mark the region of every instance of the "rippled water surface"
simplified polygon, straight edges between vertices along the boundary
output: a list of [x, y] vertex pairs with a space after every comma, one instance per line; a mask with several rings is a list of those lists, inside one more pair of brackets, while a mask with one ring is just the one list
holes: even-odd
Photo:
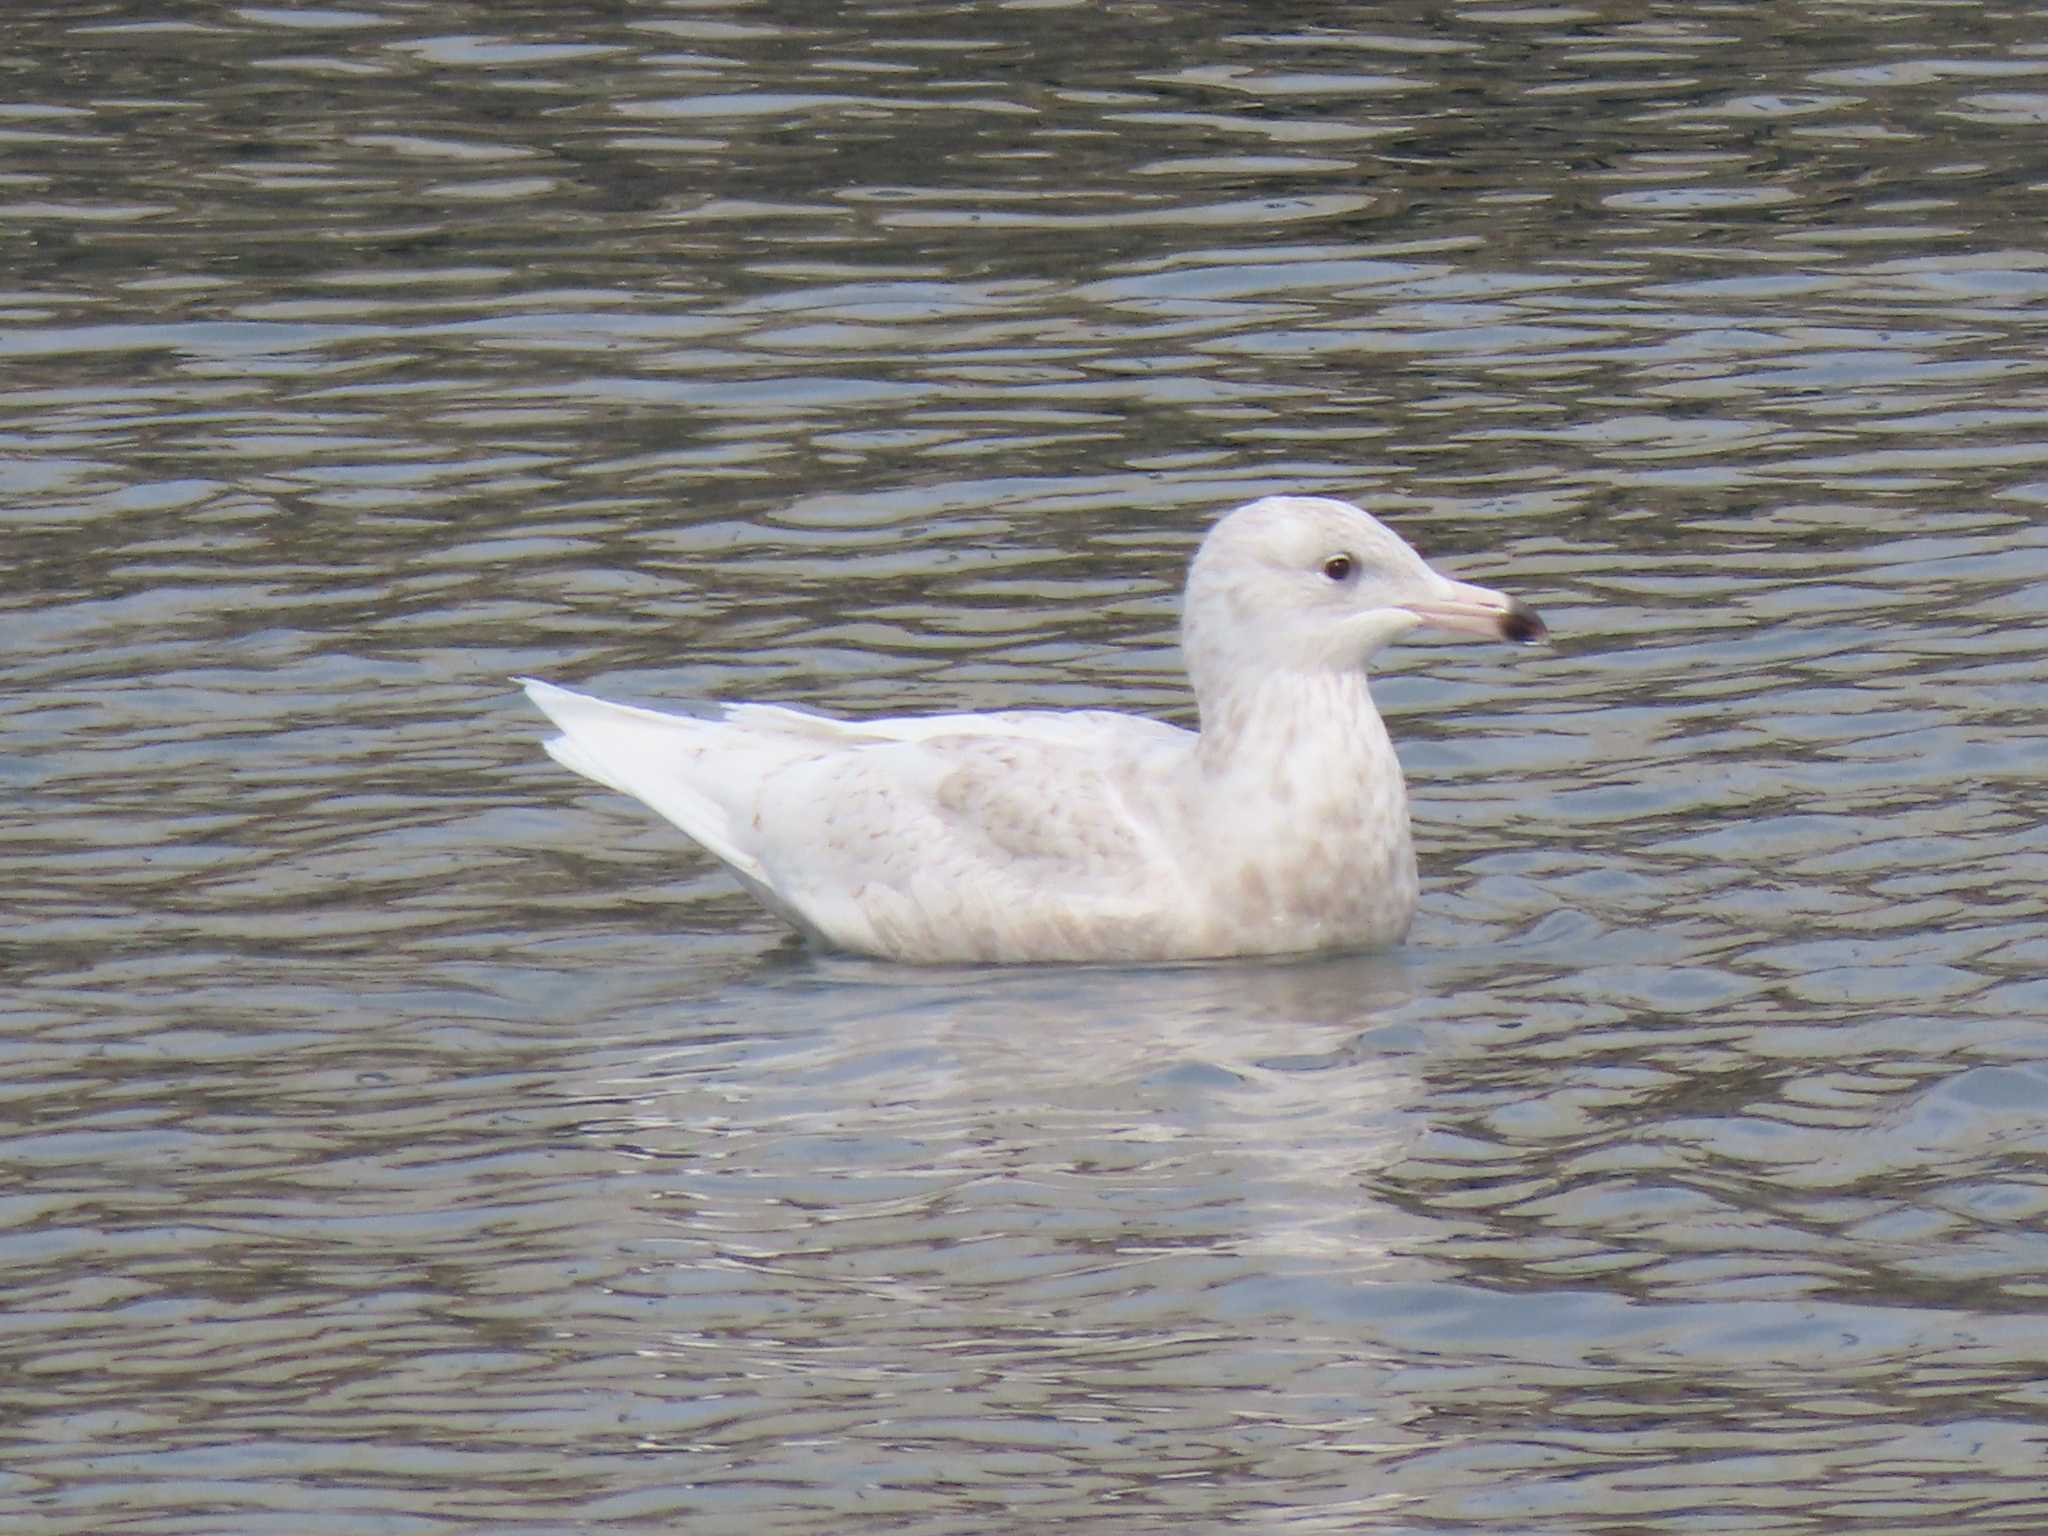
[[[4, 714], [0, 1509], [11, 1532], [644, 1531], [2018, 1532], [2048, 1528], [2048, 790], [2048, 24], [2028, 7], [1086, 5], [141, 7], [17, 4], [0, 23], [0, 714]], [[1454, 574], [1514, 589], [1551, 619], [1554, 647], [1403, 646], [1378, 687], [1412, 779], [1425, 906], [1400, 953], [1283, 964], [921, 972], [803, 952], [676, 832], [553, 766], [507, 676], [528, 671], [638, 701], [757, 696], [852, 712], [1057, 704], [1187, 713], [1172, 636], [1183, 562], [1217, 510], [1275, 489], [1363, 499]]]

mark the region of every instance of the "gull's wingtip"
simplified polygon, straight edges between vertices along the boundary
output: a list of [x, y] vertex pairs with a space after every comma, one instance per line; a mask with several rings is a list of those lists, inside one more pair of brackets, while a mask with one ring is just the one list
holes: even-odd
[[515, 675], [510, 680], [519, 686], [528, 699], [545, 710], [548, 700], [566, 696], [574, 697], [569, 690], [541, 679], [522, 675]]
[[[584, 699], [582, 695], [543, 680], [525, 676], [515, 676], [511, 680], [520, 686], [526, 698], [548, 718], [551, 724], [565, 731], [570, 727], [565, 714]], [[545, 743], [553, 753], [555, 742]]]

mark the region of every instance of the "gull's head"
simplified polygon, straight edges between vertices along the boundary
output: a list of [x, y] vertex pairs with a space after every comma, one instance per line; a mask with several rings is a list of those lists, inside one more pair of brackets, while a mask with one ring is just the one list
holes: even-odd
[[1364, 511], [1346, 502], [1320, 497], [1272, 496], [1238, 507], [1214, 525], [1196, 554], [1188, 580], [1183, 625], [1183, 648], [1198, 693], [1207, 679], [1245, 668], [1310, 672], [1359, 671], [1382, 646], [1422, 625], [1528, 644], [1545, 638], [1545, 628], [1537, 613], [1502, 592], [1449, 579], [1435, 572], [1404, 540]]

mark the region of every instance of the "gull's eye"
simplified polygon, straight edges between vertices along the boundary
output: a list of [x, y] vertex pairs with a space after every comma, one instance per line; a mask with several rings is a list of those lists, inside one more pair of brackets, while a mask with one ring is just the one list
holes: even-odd
[[1322, 566], [1322, 572], [1330, 581], [1340, 583], [1347, 582], [1356, 572], [1356, 563], [1350, 555], [1341, 554], [1329, 558]]

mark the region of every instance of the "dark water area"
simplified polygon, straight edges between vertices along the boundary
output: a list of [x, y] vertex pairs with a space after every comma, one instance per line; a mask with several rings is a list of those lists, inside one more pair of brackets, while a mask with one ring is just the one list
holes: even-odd
[[[2023, 1532], [2048, 1527], [2048, 789], [2048, 22], [2020, 6], [1106, 5], [391, 4], [336, 8], [15, 5], [0, 23], [0, 1423], [0, 1515], [19, 1532], [703, 1531]], [[1216, 512], [1276, 490], [1358, 499], [1454, 575], [1516, 591], [1550, 619], [1551, 647], [1397, 646], [1375, 685], [1408, 769], [1425, 887], [1415, 934], [1396, 954], [1152, 969], [915, 970], [804, 952], [677, 832], [548, 762], [514, 673], [647, 703], [757, 697], [858, 714], [1053, 705], [1189, 715], [1173, 634], [1185, 559]]]

